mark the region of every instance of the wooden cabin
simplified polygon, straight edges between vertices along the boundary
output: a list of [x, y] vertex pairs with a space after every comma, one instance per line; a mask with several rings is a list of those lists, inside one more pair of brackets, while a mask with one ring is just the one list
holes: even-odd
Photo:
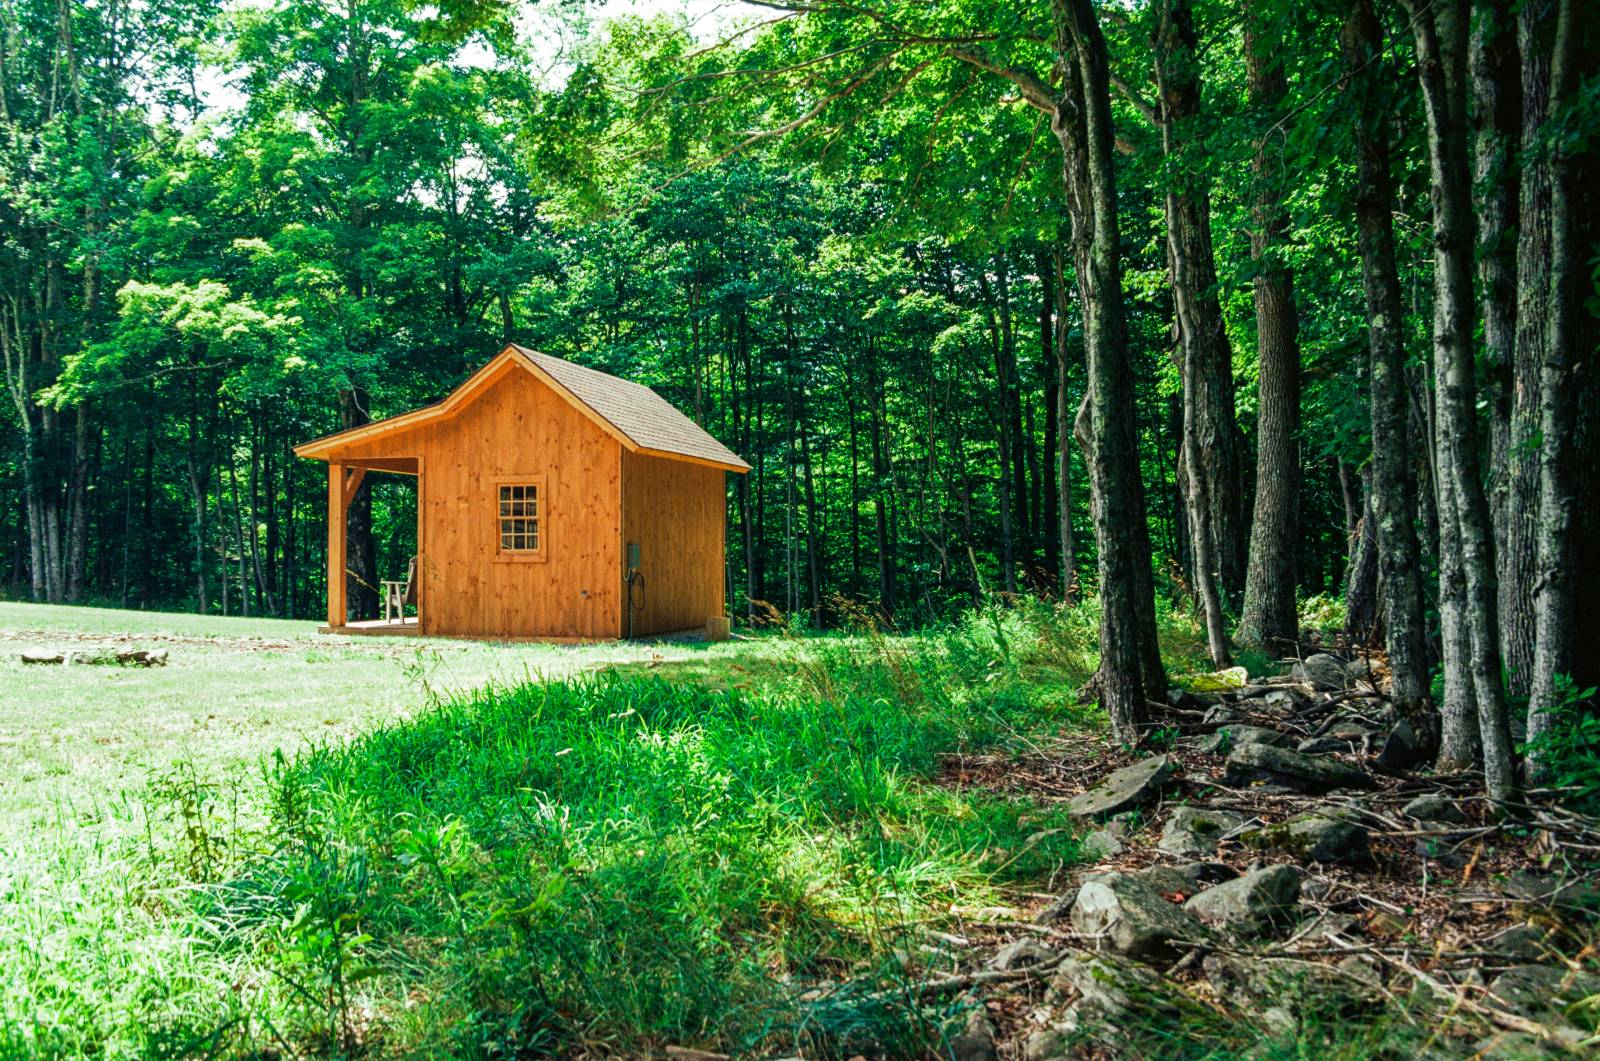
[[[511, 344], [437, 404], [306, 443], [295, 454], [329, 462], [328, 618], [324, 633], [396, 633], [512, 639], [591, 640], [702, 630], [725, 616], [726, 473], [746, 473], [750, 466], [648, 387]], [[369, 470], [417, 476], [416, 618], [350, 623], [346, 606], [346, 519], [351, 498]], [[406, 572], [379, 572], [381, 578], [402, 578]]]

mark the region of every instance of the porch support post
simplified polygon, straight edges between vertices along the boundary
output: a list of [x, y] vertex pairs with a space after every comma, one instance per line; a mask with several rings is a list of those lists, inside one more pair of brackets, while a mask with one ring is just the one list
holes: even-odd
[[327, 546], [328, 572], [327, 592], [328, 626], [334, 629], [346, 625], [347, 619], [346, 584], [346, 530], [347, 492], [345, 488], [345, 468], [340, 464], [330, 460], [328, 467], [328, 542]]

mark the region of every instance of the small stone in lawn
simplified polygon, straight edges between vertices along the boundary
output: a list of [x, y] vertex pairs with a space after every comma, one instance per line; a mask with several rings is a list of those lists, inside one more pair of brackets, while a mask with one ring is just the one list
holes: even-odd
[[57, 665], [64, 664], [66, 660], [65, 654], [38, 650], [28, 650], [22, 652], [20, 657], [23, 664], [34, 665]]

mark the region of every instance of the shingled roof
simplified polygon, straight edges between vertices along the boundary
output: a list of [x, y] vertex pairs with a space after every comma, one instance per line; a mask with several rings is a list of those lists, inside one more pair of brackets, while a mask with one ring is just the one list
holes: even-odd
[[498, 378], [508, 361], [521, 365], [578, 407], [630, 451], [714, 465], [742, 473], [751, 467], [672, 405], [646, 386], [510, 343], [501, 353], [437, 404], [315, 440], [294, 448], [298, 456], [327, 459], [340, 445], [362, 441], [452, 415], [487, 389], [487, 384]]
[[749, 465], [696, 424], [686, 415], [646, 386], [513, 344], [516, 349], [549, 375], [573, 396], [633, 441], [639, 449], [694, 458], [748, 470]]

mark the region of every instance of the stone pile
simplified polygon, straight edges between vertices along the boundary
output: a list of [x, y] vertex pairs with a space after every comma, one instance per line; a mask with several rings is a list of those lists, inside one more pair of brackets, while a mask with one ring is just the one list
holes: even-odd
[[[1046, 988], [1010, 1033], [999, 1032], [988, 1018], [966, 1024], [954, 1040], [957, 1061], [984, 1061], [999, 1056], [995, 1034], [1011, 1036], [1006, 1055], [1044, 1061], [1077, 1057], [1086, 1030], [1104, 1047], [1131, 1014], [1202, 1005], [1191, 993], [1197, 982], [1230, 1006], [1245, 1007], [1268, 1030], [1293, 1030], [1305, 1008], [1353, 1015], [1429, 991], [1426, 974], [1410, 975], [1380, 949], [1362, 943], [1359, 919], [1316, 900], [1330, 893], [1330, 879], [1377, 871], [1374, 832], [1415, 838], [1416, 852], [1450, 867], [1462, 840], [1484, 830], [1448, 791], [1424, 791], [1387, 816], [1370, 810], [1368, 800], [1402, 780], [1413, 787], [1422, 780], [1406, 772], [1433, 755], [1438, 733], [1428, 720], [1402, 716], [1389, 706], [1368, 666], [1320, 653], [1298, 663], [1286, 678], [1208, 695], [1175, 692], [1169, 701], [1180, 715], [1202, 719], [1167, 751], [1116, 769], [1069, 802], [1070, 812], [1084, 825], [1086, 858], [1118, 865], [1094, 867], [1036, 916], [1041, 936], [1013, 942], [987, 965], [994, 971], [1037, 970]], [[1572, 1022], [1572, 1003], [1600, 993], [1600, 979], [1567, 960], [1550, 961], [1549, 934], [1532, 923], [1507, 929], [1488, 944], [1502, 970], [1480, 993], [1500, 1040], [1474, 1045], [1488, 1056], [1559, 1056], [1589, 1034]], [[1494, 902], [1522, 902], [1556, 912], [1600, 907], [1600, 887], [1532, 875], [1507, 878]]]

